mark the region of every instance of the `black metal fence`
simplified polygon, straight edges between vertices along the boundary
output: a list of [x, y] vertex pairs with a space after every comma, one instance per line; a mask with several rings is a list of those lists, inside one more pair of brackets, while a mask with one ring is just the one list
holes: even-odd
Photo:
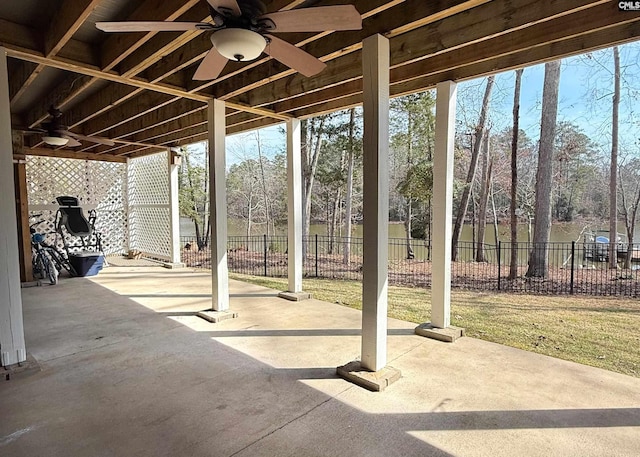
[[[607, 246], [599, 243], [547, 243], [547, 275], [543, 278], [527, 277], [528, 260], [533, 244], [519, 243], [517, 249], [516, 279], [510, 279], [511, 244], [501, 242], [497, 245], [486, 244], [479, 251], [477, 243], [459, 242], [457, 260], [451, 263], [452, 287], [470, 290], [520, 292], [555, 295], [562, 294], [605, 295], [640, 297], [640, 244], [618, 249], [618, 269], [609, 269]], [[333, 237], [317, 235], [303, 240], [303, 265], [305, 277], [361, 281], [362, 277], [362, 238]], [[228, 238], [227, 255], [229, 271], [242, 274], [273, 277], [287, 277], [287, 236], [234, 236]], [[388, 243], [389, 249], [389, 284], [419, 287], [431, 287], [432, 247], [428, 241], [391, 238]], [[198, 250], [195, 237], [182, 237], [182, 261], [189, 267], [211, 268], [209, 249]], [[624, 268], [626, 255], [631, 255], [631, 268]]]

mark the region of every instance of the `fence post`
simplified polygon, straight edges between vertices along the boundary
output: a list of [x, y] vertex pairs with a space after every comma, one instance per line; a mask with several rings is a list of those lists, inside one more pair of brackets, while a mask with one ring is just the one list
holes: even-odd
[[501, 288], [501, 240], [498, 241], [497, 251], [497, 255], [498, 275], [498, 289], [500, 292]]
[[263, 241], [264, 261], [264, 275], [266, 278], [267, 274], [267, 256], [268, 252], [267, 247], [267, 235], [265, 234], [263, 234]]
[[315, 234], [315, 276], [317, 279], [318, 275], [318, 234]]
[[574, 277], [575, 257], [575, 241], [572, 241], [571, 250], [571, 267], [570, 288], [570, 294], [573, 295], [574, 293]]

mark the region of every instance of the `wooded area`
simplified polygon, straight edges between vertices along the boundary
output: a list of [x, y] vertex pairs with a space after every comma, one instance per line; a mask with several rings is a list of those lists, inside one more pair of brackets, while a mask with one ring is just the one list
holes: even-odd
[[[640, 197], [640, 135], [631, 133], [638, 130], [640, 123], [632, 108], [640, 97], [639, 69], [640, 45], [630, 44], [547, 64], [543, 86], [526, 87], [527, 73], [537, 69], [524, 69], [461, 84], [456, 134], [456, 181], [454, 185], [454, 208], [455, 220], [452, 259], [456, 260], [457, 243], [463, 223], [472, 224], [477, 249], [475, 261], [484, 262], [485, 224], [512, 225], [510, 243], [527, 240], [517, 240], [516, 223], [534, 221], [533, 241], [536, 248], [531, 250], [527, 277], [545, 277], [547, 270], [547, 246], [551, 223], [578, 221], [610, 227], [611, 233], [617, 233], [617, 219], [625, 224], [626, 238], [632, 244]], [[308, 119], [303, 124], [304, 236], [308, 236], [311, 223], [323, 223], [330, 238], [352, 236], [354, 224], [362, 219], [362, 199], [361, 108], [353, 108]], [[413, 258], [413, 240], [430, 238], [433, 141], [435, 121], [435, 95], [431, 92], [421, 92], [392, 99], [390, 116], [390, 221], [404, 224], [406, 236], [406, 259]], [[229, 218], [243, 222], [246, 235], [275, 234], [277, 228], [286, 225], [286, 162], [283, 149], [268, 142], [258, 130], [237, 141], [227, 177]], [[206, 209], [206, 153], [188, 147], [181, 174], [181, 213], [197, 221], [196, 233], [202, 239], [207, 232]], [[568, 67], [571, 78], [577, 66], [584, 80], [572, 80], [573, 91], [578, 91], [588, 111], [575, 114], [576, 107], [564, 107], [560, 79]], [[537, 94], [536, 110], [527, 112], [528, 119], [537, 115], [537, 125], [529, 122], [523, 127], [519, 111], [521, 92]], [[616, 243], [613, 237], [609, 259], [610, 267], [616, 267]], [[632, 256], [626, 256], [625, 265], [629, 269]], [[501, 240], [497, 239], [485, 241], [495, 245]], [[198, 245], [207, 245], [204, 238]], [[585, 129], [595, 124], [597, 129]]]

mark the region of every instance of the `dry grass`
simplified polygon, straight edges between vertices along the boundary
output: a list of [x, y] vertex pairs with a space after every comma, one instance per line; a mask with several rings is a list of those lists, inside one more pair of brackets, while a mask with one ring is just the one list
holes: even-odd
[[[541, 296], [499, 293], [483, 293], [452, 290], [452, 324], [464, 328], [469, 336], [633, 376], [640, 377], [640, 303], [633, 299], [601, 297], [567, 296]], [[416, 323], [429, 322], [431, 294], [429, 290], [415, 288], [390, 286], [389, 291], [389, 316]], [[317, 299], [340, 304], [361, 310], [361, 283], [357, 282], [314, 279], [304, 279], [304, 290]], [[269, 278], [231, 274], [233, 278], [276, 289], [284, 290], [287, 285], [286, 279]]]

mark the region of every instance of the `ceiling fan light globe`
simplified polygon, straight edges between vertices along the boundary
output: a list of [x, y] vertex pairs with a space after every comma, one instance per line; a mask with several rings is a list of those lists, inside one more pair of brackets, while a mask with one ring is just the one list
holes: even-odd
[[256, 59], [264, 50], [266, 46], [266, 41], [264, 37], [258, 33], [250, 30], [235, 28], [228, 28], [214, 32], [210, 38], [213, 45], [220, 54], [230, 60], [239, 61], [248, 61]]
[[45, 136], [41, 139], [47, 144], [53, 146], [63, 146], [67, 144], [69, 140], [66, 138], [51, 136]]

